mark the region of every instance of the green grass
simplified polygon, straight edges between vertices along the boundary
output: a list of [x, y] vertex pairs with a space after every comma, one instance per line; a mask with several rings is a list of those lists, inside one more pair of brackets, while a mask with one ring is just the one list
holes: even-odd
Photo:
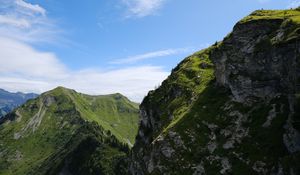
[[[197, 52], [191, 56], [190, 56], [185, 59], [173, 70], [171, 75], [162, 84], [156, 91], [150, 92], [143, 102], [143, 106], [154, 109], [159, 112], [162, 112], [159, 117], [160, 123], [162, 123], [162, 129], [167, 130], [175, 123], [181, 119], [184, 115], [193, 101], [195, 101], [195, 97], [205, 89], [207, 85], [214, 77], [213, 64], [209, 58], [209, 54], [211, 50], [218, 46], [213, 46], [213, 47]], [[158, 133], [153, 133], [154, 137], [158, 135]], [[170, 112], [173, 118], [170, 119]], [[158, 106], [154, 104], [161, 104]], [[169, 99], [166, 102], [165, 99]], [[169, 97], [165, 96], [168, 95]]]
[[130, 101], [125, 97], [120, 94], [105, 95], [97, 96], [92, 96], [83, 94], [64, 88], [58, 88], [51, 92], [58, 95], [62, 93], [66, 94], [72, 101], [76, 109], [81, 115], [84, 119], [91, 122], [95, 121], [105, 129], [111, 131], [119, 140], [119, 141], [133, 145], [135, 140], [135, 136], [137, 132], [138, 127], [137, 123], [138, 119], [138, 104], [134, 103]]
[[300, 10], [294, 9], [290, 10], [258, 10], [252, 13], [248, 16], [242, 19], [239, 23], [243, 24], [251, 21], [264, 20], [272, 20], [276, 19], [283, 20], [291, 19], [294, 22], [298, 24], [300, 24]]

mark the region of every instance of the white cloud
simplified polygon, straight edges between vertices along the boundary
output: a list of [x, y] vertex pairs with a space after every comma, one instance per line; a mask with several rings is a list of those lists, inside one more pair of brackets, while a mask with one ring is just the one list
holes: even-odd
[[34, 5], [26, 2], [22, 0], [15, 0], [15, 4], [20, 7], [32, 13], [37, 13], [43, 15], [45, 15], [46, 11], [45, 9], [40, 6], [36, 4]]
[[122, 0], [123, 4], [125, 4], [128, 9], [127, 13], [127, 17], [143, 17], [155, 14], [157, 11], [158, 10], [162, 7], [166, 0]]
[[28, 42], [53, 42], [57, 37], [55, 35], [61, 31], [55, 26], [53, 21], [47, 18], [45, 9], [38, 5], [28, 3], [23, 0], [2, 0], [0, 4], [0, 36], [4, 37], [13, 38], [17, 40]]
[[91, 69], [87, 69], [75, 71], [70, 70], [62, 63], [58, 59], [54, 54], [42, 52], [36, 50], [26, 44], [10, 39], [4, 38], [0, 38], [0, 83], [2, 88], [13, 91], [35, 92], [40, 93], [49, 90], [58, 86], [63, 86], [71, 88], [87, 94], [106, 94], [119, 92], [127, 96], [134, 101], [140, 102], [147, 92], [163, 81], [167, 77], [169, 73], [165, 71], [160, 67], [152, 66], [144, 66], [130, 67], [112, 70]]
[[112, 61], [111, 64], [120, 64], [129, 63], [133, 63], [144, 60], [148, 59], [161, 57], [173, 55], [190, 52], [193, 50], [190, 48], [178, 48], [176, 49], [169, 49], [156, 51], [143, 54], [139, 55], [132, 56], [122, 59], [117, 59]]
[[66, 68], [59, 62], [54, 54], [50, 53], [42, 52], [38, 52], [28, 45], [15, 40], [0, 37], [0, 49], [1, 47], [0, 56], [0, 73], [19, 74], [28, 77], [39, 77], [56, 79], [59, 78], [64, 77], [64, 73], [66, 72]]
[[0, 80], [1, 88], [12, 92], [27, 92], [29, 93], [34, 92], [39, 93], [44, 92], [46, 86], [46, 89], [50, 89], [52, 87], [49, 83], [42, 81], [32, 80], [24, 78], [21, 77], [21, 78], [10, 76], [2, 76], [0, 73]]
[[135, 101], [140, 102], [150, 89], [154, 89], [155, 86], [160, 84], [169, 74], [160, 67], [152, 66], [139, 66], [135, 67], [131, 67], [112, 70], [103, 70], [105, 71], [97, 70], [82, 70], [78, 72], [74, 72], [70, 79], [63, 83], [68, 87], [73, 87], [79, 91], [85, 92], [91, 94], [107, 94], [119, 92], [127, 96], [131, 99]]
[[288, 5], [287, 8], [296, 8], [300, 6], [300, 0], [293, 0], [295, 1], [291, 1]]

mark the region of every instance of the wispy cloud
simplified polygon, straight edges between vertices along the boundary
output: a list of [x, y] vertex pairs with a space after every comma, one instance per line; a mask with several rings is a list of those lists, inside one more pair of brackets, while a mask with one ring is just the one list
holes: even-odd
[[114, 64], [121, 64], [130, 63], [134, 63], [145, 60], [150, 59], [156, 59], [156, 58], [179, 54], [186, 53], [194, 51], [193, 49], [189, 48], [179, 48], [175, 49], [170, 49], [162, 50], [151, 52], [146, 53], [138, 55], [132, 56], [126, 58], [120, 59], [116, 59], [109, 63]]
[[126, 18], [127, 17], [137, 17], [139, 18], [155, 14], [164, 4], [167, 1], [165, 0], [122, 0], [122, 2], [127, 8]]
[[45, 15], [46, 11], [45, 9], [40, 6], [36, 4], [34, 5], [26, 2], [22, 0], [15, 0], [15, 4], [20, 7], [30, 12], [31, 13], [37, 13], [43, 15]]
[[48, 18], [46, 14], [48, 12], [44, 8], [36, 4], [32, 4], [24, 1], [25, 0], [2, 0], [0, 4], [0, 36], [4, 37], [13, 38], [16, 40], [27, 42], [53, 42], [57, 35], [60, 31], [53, 21]]
[[16, 27], [27, 28], [31, 26], [30, 22], [27, 20], [23, 19], [19, 19], [14, 16], [0, 15], [0, 24], [5, 25], [13, 26]]
[[300, 6], [300, 0], [295, 0], [291, 1], [288, 5], [287, 8], [296, 8]]

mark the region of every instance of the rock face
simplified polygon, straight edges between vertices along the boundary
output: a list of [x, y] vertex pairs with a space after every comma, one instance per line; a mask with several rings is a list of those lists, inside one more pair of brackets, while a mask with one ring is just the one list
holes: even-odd
[[140, 106], [141, 121], [136, 143], [133, 148], [131, 159], [130, 173], [139, 175], [146, 174], [300, 174], [300, 87], [300, 10], [269, 11], [256, 11], [236, 24], [232, 32], [220, 42], [183, 60], [172, 72], [159, 88], [149, 93]]
[[242, 22], [236, 25], [230, 36], [224, 39], [223, 43], [211, 56], [212, 59], [216, 67], [215, 72], [217, 82], [221, 85], [229, 88], [237, 101], [244, 102], [256, 97], [258, 98], [271, 99], [280, 94], [295, 94], [297, 71], [297, 57], [299, 57], [300, 50], [300, 46], [296, 38], [286, 41], [286, 39], [280, 36], [285, 35], [285, 29], [287, 24], [283, 24], [284, 19], [266, 19], [256, 21]]

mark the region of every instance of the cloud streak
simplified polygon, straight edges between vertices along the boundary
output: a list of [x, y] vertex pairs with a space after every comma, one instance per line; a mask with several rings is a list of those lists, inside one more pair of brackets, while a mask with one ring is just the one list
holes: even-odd
[[16, 27], [27, 28], [31, 26], [30, 22], [24, 19], [19, 19], [15, 17], [11, 16], [0, 15], [0, 24], [5, 25], [14, 26]]
[[175, 49], [170, 49], [162, 50], [151, 52], [150, 52], [143, 54], [132, 56], [122, 59], [116, 59], [109, 63], [114, 64], [127, 64], [134, 63], [145, 60], [150, 59], [156, 59], [156, 58], [179, 54], [191, 52], [193, 50], [190, 48], [179, 48]]
[[130, 18], [131, 17], [135, 17], [140, 18], [151, 15], [155, 14], [164, 4], [167, 1], [165, 0], [122, 0], [122, 3], [126, 6], [128, 10], [127, 11], [126, 17]]

